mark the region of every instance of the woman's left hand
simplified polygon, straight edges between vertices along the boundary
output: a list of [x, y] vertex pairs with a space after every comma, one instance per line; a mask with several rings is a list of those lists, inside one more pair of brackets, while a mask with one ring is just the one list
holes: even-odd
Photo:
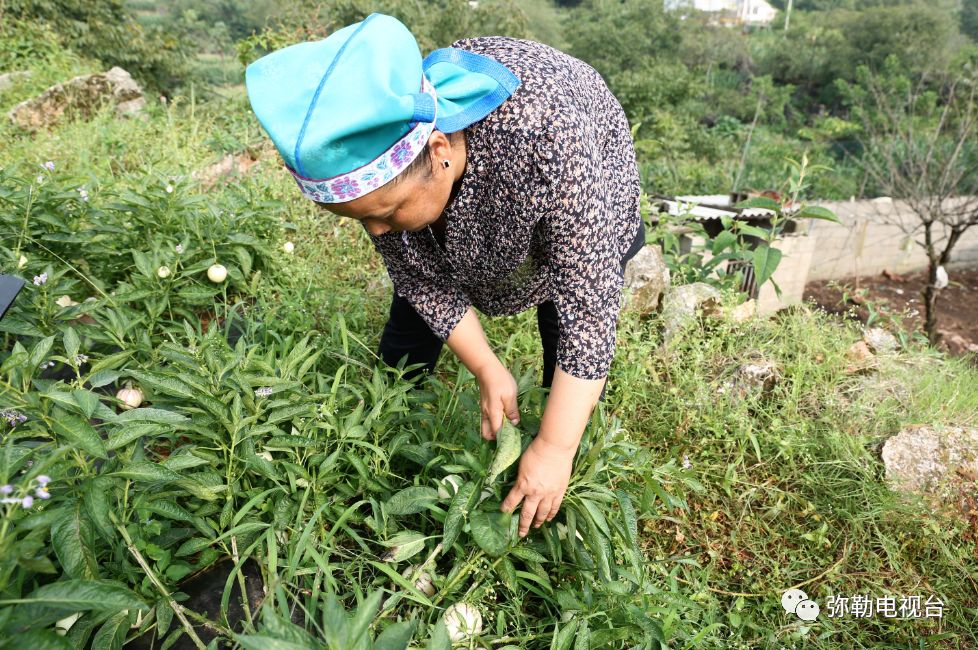
[[523, 501], [519, 523], [519, 537], [525, 537], [532, 522], [537, 529], [543, 522], [552, 520], [558, 512], [570, 479], [573, 461], [576, 451], [557, 447], [538, 436], [528, 446], [521, 457], [515, 484], [501, 504], [501, 512], [512, 512]]

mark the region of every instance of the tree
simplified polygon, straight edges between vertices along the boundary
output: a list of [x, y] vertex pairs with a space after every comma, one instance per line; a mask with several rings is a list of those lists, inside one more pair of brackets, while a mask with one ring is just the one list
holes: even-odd
[[978, 41], [978, 0], [963, 0], [958, 15], [960, 28], [963, 33], [970, 37], [973, 41]]
[[880, 219], [897, 226], [925, 251], [928, 259], [928, 283], [924, 291], [925, 330], [931, 343], [937, 343], [936, 305], [942, 283], [938, 279], [962, 235], [978, 223], [978, 77], [973, 64], [946, 67], [922, 74], [914, 81], [904, 73], [896, 57], [889, 57], [880, 72], [873, 72], [866, 66], [859, 67], [857, 84], [840, 83], [840, 88], [850, 104], [852, 117], [861, 128], [856, 140], [863, 153], [851, 158], [878, 191], [893, 199], [893, 209], [880, 208]]

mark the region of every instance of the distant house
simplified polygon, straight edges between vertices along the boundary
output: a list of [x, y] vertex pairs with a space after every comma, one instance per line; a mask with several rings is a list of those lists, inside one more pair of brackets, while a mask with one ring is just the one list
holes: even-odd
[[712, 14], [711, 22], [724, 25], [769, 25], [774, 19], [778, 11], [765, 0], [664, 0], [665, 10], [698, 11]]

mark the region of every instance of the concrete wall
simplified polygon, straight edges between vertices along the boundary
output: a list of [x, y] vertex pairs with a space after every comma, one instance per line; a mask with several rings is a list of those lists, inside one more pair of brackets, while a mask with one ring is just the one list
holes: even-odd
[[[898, 274], [926, 269], [927, 259], [922, 247], [914, 243], [913, 239], [923, 240], [923, 231], [919, 227], [915, 233], [916, 218], [904, 203], [883, 198], [871, 200], [811, 202], [832, 210], [840, 218], [841, 225], [823, 221], [811, 221], [810, 233], [816, 237], [816, 248], [809, 271], [808, 280], [840, 279], [860, 275], [876, 275], [886, 268]], [[972, 226], [957, 243], [947, 268], [978, 266], [978, 226]], [[952, 206], [963, 206], [969, 199], [960, 197], [947, 205]], [[808, 229], [807, 219], [801, 223], [803, 233]], [[941, 230], [940, 238], [947, 235]], [[909, 231], [914, 237], [907, 236]]]

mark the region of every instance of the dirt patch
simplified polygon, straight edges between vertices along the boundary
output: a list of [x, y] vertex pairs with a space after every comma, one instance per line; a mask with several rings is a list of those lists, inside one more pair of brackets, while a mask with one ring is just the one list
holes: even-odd
[[[927, 282], [925, 271], [900, 275], [885, 271], [879, 275], [841, 280], [808, 282], [804, 297], [829, 312], [856, 319], [865, 324], [873, 312], [879, 315], [877, 322], [886, 326], [890, 316], [898, 316], [907, 332], [923, 332], [923, 290]], [[953, 355], [978, 353], [978, 267], [974, 268], [949, 271], [950, 285], [941, 291], [937, 303], [938, 330], [941, 334], [941, 345]]]

